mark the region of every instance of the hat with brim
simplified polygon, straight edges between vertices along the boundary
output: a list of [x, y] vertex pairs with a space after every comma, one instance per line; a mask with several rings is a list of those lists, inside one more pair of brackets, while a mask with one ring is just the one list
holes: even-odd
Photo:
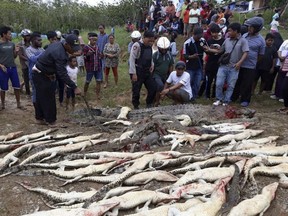
[[82, 49], [81, 48], [79, 41], [78, 36], [74, 35], [75, 34], [70, 34], [66, 36], [65, 39], [66, 43], [70, 45], [74, 52], [76, 52]]

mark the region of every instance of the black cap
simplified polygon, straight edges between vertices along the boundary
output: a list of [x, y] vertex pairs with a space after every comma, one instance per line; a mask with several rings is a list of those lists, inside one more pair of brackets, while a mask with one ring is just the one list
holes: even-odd
[[186, 66], [185, 62], [181, 61], [178, 61], [175, 66], [176, 70], [178, 68], [185, 68]]
[[81, 50], [81, 48], [78, 38], [79, 37], [74, 34], [70, 34], [66, 36], [65, 39], [66, 43], [70, 45], [72, 47], [73, 51], [77, 52], [77, 51]]
[[88, 38], [93, 37], [98, 37], [97, 33], [91, 32], [88, 33]]

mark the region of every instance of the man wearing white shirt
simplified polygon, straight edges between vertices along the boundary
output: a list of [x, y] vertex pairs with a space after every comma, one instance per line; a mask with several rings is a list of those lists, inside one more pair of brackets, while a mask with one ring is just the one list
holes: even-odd
[[189, 73], [185, 71], [185, 67], [186, 67], [185, 63], [182, 61], [178, 61], [175, 66], [175, 71], [171, 72], [168, 78], [165, 83], [163, 91], [160, 94], [162, 99], [166, 96], [165, 95], [173, 100], [175, 102], [172, 104], [182, 104], [187, 103], [191, 100], [192, 96], [192, 91], [190, 83], [190, 77]]

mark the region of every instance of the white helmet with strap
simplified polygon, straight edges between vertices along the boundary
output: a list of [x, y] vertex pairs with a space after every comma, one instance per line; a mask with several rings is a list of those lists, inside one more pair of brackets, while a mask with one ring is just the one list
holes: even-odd
[[131, 38], [136, 39], [140, 38], [138, 39], [140, 39], [141, 37], [141, 33], [138, 31], [136, 30], [131, 33]]
[[166, 37], [160, 37], [157, 42], [157, 47], [163, 49], [168, 49], [170, 46], [170, 42], [168, 38]]

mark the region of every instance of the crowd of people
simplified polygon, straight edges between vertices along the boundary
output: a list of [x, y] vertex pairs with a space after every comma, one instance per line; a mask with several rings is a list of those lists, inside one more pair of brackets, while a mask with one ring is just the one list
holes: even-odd
[[[164, 8], [158, 0], [150, 6], [150, 12], [147, 16], [147, 28], [142, 35], [137, 29], [131, 33], [131, 41], [128, 46], [129, 59], [128, 64], [130, 77], [132, 85], [132, 104], [135, 110], [140, 108], [140, 94], [143, 83], [147, 91], [146, 108], [160, 106], [162, 99], [166, 96], [172, 100], [174, 105], [193, 102], [204, 94], [205, 98], [214, 100], [213, 105], [217, 106], [221, 105], [225, 106], [232, 102], [239, 102], [244, 107], [249, 106], [253, 94], [259, 89], [258, 94], [265, 92], [272, 92], [276, 75], [275, 91], [270, 97], [284, 103], [284, 108], [278, 110], [288, 115], [288, 40], [284, 41], [272, 21], [271, 30], [264, 38], [260, 33], [264, 25], [264, 19], [259, 15], [246, 20], [243, 24], [231, 21], [232, 14], [228, 7], [216, 9], [204, 2], [200, 4], [187, 0], [181, 5], [176, 8], [172, 1], [168, 1], [168, 5]], [[89, 32], [87, 36], [89, 44], [85, 44], [79, 30], [75, 29], [63, 36], [60, 31], [52, 31], [46, 32], [49, 44], [42, 48], [42, 40], [40, 32], [32, 32], [28, 29], [23, 29], [21, 33], [23, 40], [16, 45], [11, 42], [11, 28], [5, 26], [0, 28], [1, 41], [0, 46], [0, 70], [1, 110], [5, 110], [5, 93], [8, 89], [8, 81], [11, 80], [18, 108], [23, 109], [20, 100], [21, 89], [25, 86], [25, 93], [32, 97], [35, 113], [36, 122], [40, 124], [47, 124], [52, 127], [56, 124], [57, 116], [56, 99], [55, 94], [57, 90], [60, 105], [68, 109], [69, 105], [75, 106], [75, 95], [82, 95], [82, 91], [77, 86], [77, 75], [79, 71], [86, 71], [86, 75], [83, 92], [83, 97], [87, 97], [89, 85], [94, 76], [96, 82], [95, 99], [100, 101], [101, 95], [101, 87], [107, 88], [109, 84], [109, 75], [111, 67], [114, 77], [114, 85], [118, 85], [118, 68], [121, 49], [115, 40], [115, 34], [106, 34], [105, 25], [101, 24], [98, 28], [99, 32]], [[18, 55], [23, 77], [23, 84], [19, 80], [15, 59]], [[181, 50], [177, 50], [176, 39], [180, 35], [185, 39]], [[257, 81], [261, 78], [260, 87], [256, 89]], [[279, 17], [274, 14], [273, 19], [278, 22]]]
[[[229, 8], [214, 8], [212, 4], [187, 0], [175, 7], [172, 0], [165, 5], [159, 0], [153, 2], [147, 15], [146, 22], [146, 31], [141, 41], [130, 43], [129, 73], [131, 77], [133, 95], [131, 100], [136, 110], [139, 106], [139, 93], [143, 83], [148, 91], [146, 102], [146, 107], [159, 106], [161, 97], [166, 95], [174, 100], [175, 104], [193, 101], [205, 94], [206, 98], [215, 100], [212, 104], [216, 106], [223, 105], [225, 106], [232, 102], [239, 102], [242, 107], [248, 107], [251, 101], [251, 97], [255, 92], [258, 80], [261, 78], [258, 94], [265, 92], [271, 93], [271, 98], [284, 102], [284, 107], [278, 111], [288, 113], [287, 92], [285, 84], [288, 58], [287, 41], [283, 40], [278, 30], [279, 22], [279, 10], [275, 10], [272, 20], [270, 32], [264, 37], [260, 33], [265, 24], [261, 14], [245, 20], [242, 24], [235, 22], [231, 23], [232, 13]], [[176, 63], [175, 48], [175, 37], [180, 34], [184, 36], [185, 41], [179, 53], [181, 62]], [[277, 74], [275, 92], [271, 91]], [[179, 78], [176, 83], [171, 80], [175, 75]], [[186, 96], [179, 92], [178, 89], [185, 90]], [[182, 70], [184, 65], [185, 73], [180, 73], [178, 69]], [[188, 79], [190, 84], [190, 88], [186, 86]], [[146, 46], [151, 46], [149, 53]], [[186, 75], [186, 71], [189, 75], [189, 80]], [[175, 71], [172, 70], [175, 64]]]
[[[118, 82], [118, 70], [120, 47], [115, 41], [115, 36], [112, 34], [108, 35], [105, 31], [105, 25], [102, 24], [98, 26], [99, 33], [93, 32], [89, 32], [87, 36], [88, 40], [88, 44], [86, 45], [78, 29], [71, 30], [68, 34], [62, 35], [60, 31], [50, 31], [46, 33], [49, 44], [42, 48], [42, 38], [40, 32], [33, 32], [28, 29], [21, 30], [22, 41], [15, 45], [11, 40], [11, 28], [7, 26], [0, 27], [1, 42], [0, 43], [0, 77], [1, 99], [1, 110], [5, 110], [5, 94], [8, 89], [10, 79], [14, 90], [18, 109], [26, 109], [21, 105], [20, 98], [20, 93], [25, 85], [25, 93], [27, 97], [31, 97], [35, 112], [36, 123], [48, 125], [52, 127], [57, 126], [56, 122], [57, 118], [56, 93], [57, 91], [60, 106], [65, 106], [67, 110], [70, 104], [75, 107], [75, 95], [82, 95], [82, 91], [77, 86], [77, 74], [82, 71], [86, 71], [86, 76], [83, 97], [86, 97], [89, 85], [94, 76], [96, 83], [96, 100], [100, 100], [100, 95], [101, 85], [103, 81], [103, 74], [105, 74], [105, 81], [104, 88], [108, 86], [108, 79], [110, 68], [112, 69], [116, 86]], [[20, 83], [15, 60], [18, 55], [23, 77], [23, 83]], [[30, 88], [31, 83], [32, 92]]]

